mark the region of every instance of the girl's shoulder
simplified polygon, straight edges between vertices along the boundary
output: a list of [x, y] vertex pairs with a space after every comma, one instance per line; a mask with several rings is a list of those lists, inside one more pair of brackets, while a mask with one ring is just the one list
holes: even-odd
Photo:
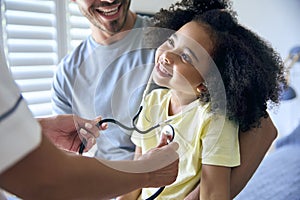
[[164, 100], [164, 99], [170, 95], [170, 90], [165, 88], [156, 88], [158, 89], [153, 89], [150, 93], [146, 95], [145, 100], [147, 102], [160, 102]]

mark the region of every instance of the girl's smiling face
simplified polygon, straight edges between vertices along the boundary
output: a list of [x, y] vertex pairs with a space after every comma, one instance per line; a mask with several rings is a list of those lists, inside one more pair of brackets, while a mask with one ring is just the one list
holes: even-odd
[[196, 22], [190, 22], [186, 24], [157, 49], [155, 57], [156, 65], [153, 74], [153, 78], [156, 83], [161, 86], [167, 87], [177, 92], [183, 93], [195, 96], [197, 87], [202, 83], [205, 82], [204, 78], [209, 66], [210, 59], [209, 55], [213, 48], [213, 44], [203, 25]]

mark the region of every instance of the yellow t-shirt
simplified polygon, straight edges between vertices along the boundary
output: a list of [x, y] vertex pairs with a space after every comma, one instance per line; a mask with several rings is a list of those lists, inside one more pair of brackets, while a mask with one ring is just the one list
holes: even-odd
[[[179, 147], [178, 152], [180, 157], [178, 177], [174, 183], [166, 187], [162, 193], [156, 199], [164, 199], [168, 200], [173, 199], [182, 199], [190, 193], [200, 179], [202, 164], [206, 164], [231, 167], [238, 166], [240, 162], [238, 135], [238, 125], [219, 115], [218, 116], [209, 111], [209, 104], [202, 106], [197, 99], [189, 105], [182, 112], [172, 116], [168, 116], [168, 110], [171, 93], [165, 89], [158, 89], [151, 92], [145, 99], [144, 106], [137, 123], [137, 127], [144, 130], [162, 121], [170, 120], [169, 124], [173, 126], [175, 133], [174, 141], [179, 142]], [[160, 140], [161, 129], [159, 128], [146, 134], [134, 132], [131, 138], [134, 144], [141, 148], [143, 153], [156, 146]], [[158, 188], [143, 188], [140, 199], [145, 199], [154, 194]]]

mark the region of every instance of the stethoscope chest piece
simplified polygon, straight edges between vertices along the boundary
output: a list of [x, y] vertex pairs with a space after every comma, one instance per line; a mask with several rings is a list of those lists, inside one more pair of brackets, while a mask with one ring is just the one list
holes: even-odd
[[175, 132], [173, 127], [171, 126], [173, 125], [168, 124], [166, 125], [162, 128], [161, 133], [164, 134], [165, 137], [167, 137], [167, 143], [168, 143], [172, 142], [175, 136]]

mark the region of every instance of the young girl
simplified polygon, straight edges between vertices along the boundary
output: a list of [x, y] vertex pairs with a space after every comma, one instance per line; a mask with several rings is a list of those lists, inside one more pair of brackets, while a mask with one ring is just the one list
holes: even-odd
[[[144, 107], [140, 115], [137, 125], [142, 130], [149, 128], [159, 122], [168, 120], [173, 127], [175, 132], [174, 141], [180, 143], [179, 151], [180, 156], [179, 173], [176, 181], [171, 185], [166, 187], [157, 199], [184, 199], [196, 186], [200, 180], [200, 200], [211, 199], [230, 199], [230, 176], [231, 168], [240, 164], [238, 136], [238, 129], [246, 131], [253, 127], [259, 126], [259, 119], [267, 115], [267, 102], [271, 101], [277, 104], [280, 91], [280, 83], [284, 84], [283, 67], [280, 58], [269, 45], [251, 31], [238, 24], [233, 14], [223, 9], [215, 9], [194, 15], [192, 20], [184, 25], [163, 44], [157, 49], [153, 78], [155, 83], [168, 89], [154, 89], [146, 98], [143, 103]], [[136, 158], [152, 147], [167, 139], [163, 136], [157, 136], [160, 132], [155, 130], [149, 133], [142, 135], [136, 132], [132, 136], [132, 140], [136, 145]], [[134, 191], [119, 198], [120, 199], [145, 199], [155, 193], [157, 189], [146, 188], [141, 190]], [[197, 6], [192, 10], [197, 13]], [[219, 69], [217, 74], [215, 68]]]

